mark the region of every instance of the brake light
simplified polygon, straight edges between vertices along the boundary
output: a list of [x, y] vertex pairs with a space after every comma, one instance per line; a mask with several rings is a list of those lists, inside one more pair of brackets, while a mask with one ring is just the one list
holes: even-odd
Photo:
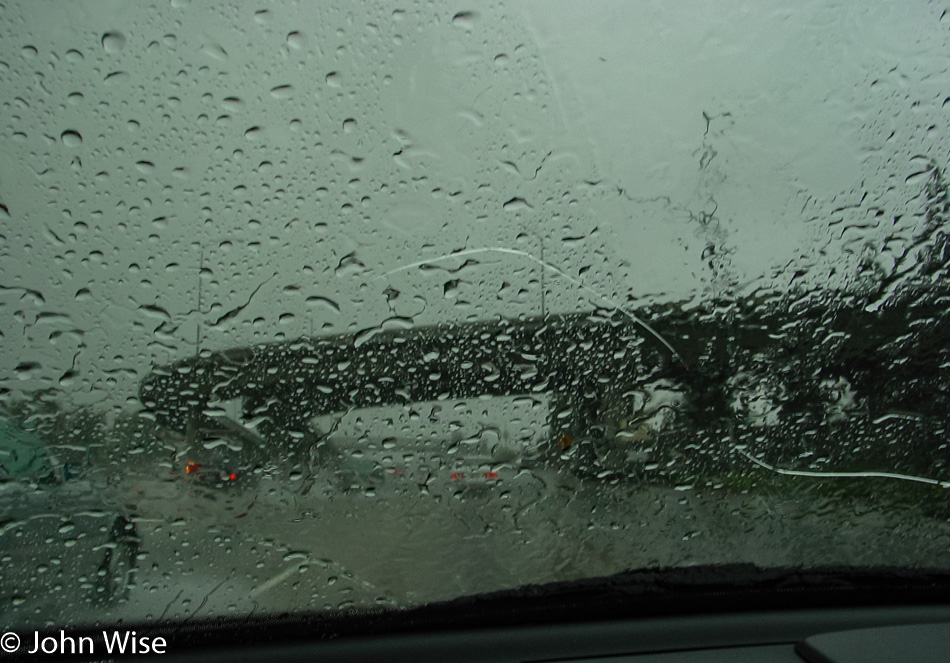
[[194, 472], [200, 471], [201, 467], [200, 465], [194, 462], [188, 462], [185, 468], [186, 474], [190, 474]]
[[236, 473], [230, 473], [229, 478], [230, 481], [233, 481], [237, 479], [237, 477]]
[[463, 472], [452, 472], [451, 477], [452, 480], [457, 480], [466, 478], [465, 477], [465, 473]]
[[491, 471], [493, 472], [486, 472], [485, 474], [485, 478], [488, 479], [498, 479], [498, 472], [497, 472]]

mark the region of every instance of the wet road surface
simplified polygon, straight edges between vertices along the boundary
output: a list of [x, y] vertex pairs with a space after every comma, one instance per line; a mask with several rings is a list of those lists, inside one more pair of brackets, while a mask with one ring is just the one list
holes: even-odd
[[361, 606], [405, 606], [531, 584], [610, 574], [632, 568], [743, 561], [766, 566], [825, 564], [950, 566], [950, 522], [876, 504], [871, 500], [830, 500], [809, 495], [766, 496], [725, 491], [627, 485], [608, 487], [597, 482], [545, 469], [524, 470], [490, 486], [421, 485], [392, 476], [372, 491], [356, 487], [342, 491], [332, 475], [318, 476], [307, 494], [282, 480], [262, 479], [251, 490], [197, 491], [172, 482], [138, 480], [132, 490], [142, 542], [139, 566], [128, 600], [97, 616], [134, 620], [174, 619], [296, 610], [324, 611]]

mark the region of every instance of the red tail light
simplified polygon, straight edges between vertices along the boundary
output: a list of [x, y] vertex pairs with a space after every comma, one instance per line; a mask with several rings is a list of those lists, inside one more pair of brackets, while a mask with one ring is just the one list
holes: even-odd
[[200, 465], [194, 462], [188, 462], [185, 468], [186, 474], [190, 474], [194, 472], [200, 471], [201, 467]]
[[573, 445], [573, 437], [569, 434], [565, 433], [558, 438], [556, 442], [557, 446], [562, 449], [566, 449]]

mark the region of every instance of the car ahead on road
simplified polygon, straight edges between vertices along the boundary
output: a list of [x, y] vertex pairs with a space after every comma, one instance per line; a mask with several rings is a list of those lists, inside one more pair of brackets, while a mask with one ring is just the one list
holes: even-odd
[[518, 457], [498, 455], [446, 455], [443, 449], [451, 445], [430, 445], [428, 449], [419, 450], [418, 445], [406, 440], [393, 440], [393, 449], [378, 453], [354, 440], [335, 440], [335, 448], [339, 451], [336, 459], [325, 463], [325, 467], [330, 470], [334, 485], [345, 492], [359, 490], [383, 496], [423, 491], [428, 494], [439, 494], [446, 497], [495, 497], [514, 488], [520, 488], [540, 471], [533, 460]]
[[267, 446], [255, 432], [221, 414], [208, 419], [206, 427], [189, 426], [183, 434], [172, 431], [163, 431], [164, 437], [173, 449], [172, 468], [168, 473], [171, 477], [180, 479], [190, 487], [204, 489], [228, 489], [245, 488], [254, 485], [256, 477], [268, 468]]
[[140, 540], [132, 517], [103, 499], [103, 488], [84, 478], [74, 476], [49, 452], [47, 443], [8, 412], [0, 412], [0, 597], [7, 610], [64, 617], [89, 606], [103, 607], [117, 603], [127, 596], [133, 583]]

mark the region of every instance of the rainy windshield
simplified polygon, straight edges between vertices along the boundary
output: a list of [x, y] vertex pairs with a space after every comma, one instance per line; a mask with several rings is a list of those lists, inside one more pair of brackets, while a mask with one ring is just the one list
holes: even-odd
[[922, 1], [656, 3], [514, 0], [495, 3], [115, 2], [6, 0], [0, 6], [0, 584], [1, 626], [176, 621], [232, 616], [398, 609], [533, 584], [606, 576], [626, 570], [737, 562], [772, 567], [950, 568], [950, 377], [948, 196], [950, 141], [950, 13]]

